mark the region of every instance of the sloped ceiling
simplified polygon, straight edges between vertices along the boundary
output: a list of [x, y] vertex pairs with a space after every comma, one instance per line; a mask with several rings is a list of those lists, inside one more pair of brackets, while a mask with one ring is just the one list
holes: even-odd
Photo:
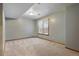
[[27, 14], [27, 10], [24, 14], [23, 17], [30, 19], [37, 19], [42, 17], [47, 16], [65, 7], [68, 6], [73, 5], [70, 3], [41, 3], [39, 4], [40, 3], [36, 4], [32, 5], [32, 6], [28, 11], [32, 8], [33, 10], [37, 12], [38, 15], [31, 15]]
[[[34, 3], [36, 4], [30, 3], [6, 3], [8, 4], [4, 4], [4, 9], [5, 17], [10, 18], [17, 18], [21, 17], [33, 20], [46, 16], [51, 14], [67, 6], [73, 5], [70, 3]], [[31, 15], [27, 14], [27, 13], [31, 8], [35, 11], [36, 11], [38, 12], [36, 13], [40, 15]]]
[[4, 8], [4, 13], [6, 18], [17, 18], [21, 16], [22, 16], [22, 14], [30, 8], [33, 4], [31, 3], [5, 3], [3, 4]]

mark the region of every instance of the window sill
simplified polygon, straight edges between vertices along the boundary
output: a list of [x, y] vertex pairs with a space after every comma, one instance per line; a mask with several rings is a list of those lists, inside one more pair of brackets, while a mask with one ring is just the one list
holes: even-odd
[[45, 34], [39, 33], [37, 34], [49, 36], [49, 34]]

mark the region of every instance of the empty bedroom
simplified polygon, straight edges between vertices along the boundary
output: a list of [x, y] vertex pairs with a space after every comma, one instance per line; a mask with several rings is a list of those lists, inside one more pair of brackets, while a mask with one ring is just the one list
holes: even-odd
[[79, 4], [69, 3], [3, 3], [4, 16], [5, 20], [5, 48], [4, 55], [7, 56], [79, 56], [79, 26], [78, 27], [79, 23], [78, 24], [79, 20]]

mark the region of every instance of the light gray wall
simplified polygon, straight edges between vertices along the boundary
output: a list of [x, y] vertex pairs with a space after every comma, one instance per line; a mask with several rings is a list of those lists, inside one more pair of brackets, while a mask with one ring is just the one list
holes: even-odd
[[[63, 43], [64, 45], [65, 41], [65, 37], [64, 39], [65, 35], [65, 26], [64, 28], [65, 24], [65, 8], [61, 9], [60, 11], [58, 11], [47, 17], [44, 18], [49, 18], [49, 36], [37, 34], [39, 38], [40, 37], [43, 38], [54, 41], [61, 43]], [[42, 19], [43, 19], [43, 18], [42, 17]], [[37, 28], [37, 30], [38, 30], [38, 29]]]
[[79, 4], [76, 5], [67, 7], [66, 10], [66, 46], [69, 48], [74, 49], [79, 51]]
[[28, 19], [20, 18], [21, 19], [16, 19], [14, 20], [10, 19], [5, 21], [5, 28], [6, 36], [6, 40], [17, 39], [26, 37], [30, 37], [34, 35], [34, 21]]
[[[50, 24], [49, 29], [49, 39], [57, 42], [65, 44], [65, 26], [64, 28], [65, 24], [65, 8], [63, 9], [62, 10], [55, 13], [51, 16], [50, 17], [50, 21], [49, 26]], [[52, 21], [53, 19], [54, 21], [55, 22]]]
[[34, 36], [37, 37], [38, 36], [37, 33], [38, 33], [37, 22], [36, 20], [32, 20], [34, 21]]

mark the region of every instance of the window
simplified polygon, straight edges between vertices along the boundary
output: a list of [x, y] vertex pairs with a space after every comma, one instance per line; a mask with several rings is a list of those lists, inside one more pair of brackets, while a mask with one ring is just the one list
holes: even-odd
[[38, 33], [43, 34], [49, 35], [48, 34], [48, 19], [41, 19], [43, 20], [38, 20]]

